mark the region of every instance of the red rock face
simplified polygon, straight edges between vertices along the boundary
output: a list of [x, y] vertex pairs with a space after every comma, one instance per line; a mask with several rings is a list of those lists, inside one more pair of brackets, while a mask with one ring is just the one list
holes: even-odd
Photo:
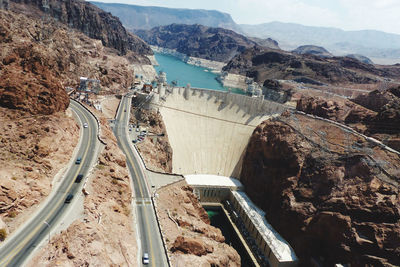
[[42, 51], [43, 47], [33, 44], [22, 46], [17, 48], [3, 60], [3, 68], [1, 71], [2, 78], [0, 81], [0, 105], [7, 108], [26, 111], [32, 114], [42, 114], [47, 115], [66, 110], [69, 104], [69, 98], [59, 80], [55, 76], [54, 72], [50, 68], [47, 63], [49, 61], [48, 56]]
[[285, 115], [274, 121], [266, 121], [257, 127], [249, 143], [244, 160], [241, 178], [249, 195], [266, 213], [267, 219], [291, 244], [300, 258], [303, 266], [310, 266], [312, 260], [319, 262], [324, 266], [329, 266], [335, 263], [349, 263], [353, 266], [387, 266], [400, 264], [400, 194], [399, 190], [400, 176], [400, 159], [398, 155], [381, 149], [368, 143], [356, 135], [350, 134], [335, 125], [299, 115]]
[[368, 135], [380, 140], [387, 145], [399, 151], [400, 147], [399, 143], [400, 137], [400, 97], [399, 88], [393, 88], [383, 91], [373, 91], [368, 94], [362, 94], [351, 100], [337, 98], [331, 99], [323, 99], [319, 97], [308, 96], [302, 95], [297, 103], [296, 109], [303, 112], [332, 120], [349, 125], [357, 131]]

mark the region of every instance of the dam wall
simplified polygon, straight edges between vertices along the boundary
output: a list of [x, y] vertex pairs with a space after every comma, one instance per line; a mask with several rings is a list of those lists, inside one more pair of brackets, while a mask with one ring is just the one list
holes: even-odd
[[167, 90], [166, 95], [159, 100], [151, 102], [151, 108], [159, 110], [165, 123], [169, 141], [173, 151], [172, 164], [174, 173], [185, 174], [210, 174], [238, 178], [241, 172], [242, 162], [247, 144], [255, 128], [264, 120], [280, 114], [288, 108], [284, 105], [259, 98], [255, 98], [222, 91], [203, 89], [174, 87]]

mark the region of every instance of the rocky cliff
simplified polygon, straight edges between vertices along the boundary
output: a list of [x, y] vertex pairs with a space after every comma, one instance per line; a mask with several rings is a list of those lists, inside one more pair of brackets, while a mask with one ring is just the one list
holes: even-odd
[[365, 84], [376, 83], [383, 78], [389, 78], [398, 79], [400, 73], [400, 69], [395, 66], [376, 66], [363, 63], [356, 59], [347, 57], [343, 57], [323, 58], [318, 56], [306, 54], [298, 54], [287, 52], [281, 50], [263, 49], [258, 47], [254, 47], [248, 49], [232, 58], [222, 70], [232, 73], [244, 75], [253, 78], [258, 82], [262, 83], [267, 79], [283, 79], [287, 80], [304, 79], [311, 81], [332, 84], [347, 84], [351, 83], [360, 84]]
[[83, 76], [101, 80], [102, 93], [126, 90], [133, 82], [134, 74], [132, 63], [137, 62], [136, 56], [132, 51], [123, 57], [117, 55], [116, 50], [104, 47], [100, 41], [92, 39], [75, 30], [67, 28], [64, 24], [51, 19], [47, 25], [40, 20], [11, 12], [1, 11], [0, 28], [0, 44], [2, 52], [0, 56], [0, 74], [5, 78], [0, 80], [0, 105], [7, 107], [28, 111], [33, 114], [49, 114], [57, 111], [64, 110], [68, 107], [69, 99], [65, 92], [67, 87], [75, 88], [79, 83], [79, 77]]
[[[113, 16], [88, 2], [80, 0], [66, 0], [68, 1], [52, 0], [48, 0], [48, 7], [43, 6], [43, 1], [39, 0], [12, 0], [14, 3], [10, 9], [27, 14], [33, 15], [39, 18], [49, 16], [54, 18], [62, 23], [79, 30], [91, 38], [101, 40], [104, 46], [116, 49], [124, 56], [128, 51], [132, 51], [139, 55], [151, 55], [152, 52], [148, 45], [133, 34], [128, 32], [122, 25], [118, 18]], [[146, 58], [141, 58], [147, 63]]]
[[225, 238], [221, 233], [220, 229], [211, 226], [207, 213], [203, 208], [194, 194], [192, 188], [182, 181], [163, 188], [158, 190], [156, 200], [158, 214], [166, 243], [172, 266], [228, 266], [233, 267], [240, 266], [240, 257], [234, 248], [225, 243]]
[[335, 97], [324, 98], [320, 97], [303, 95], [297, 102], [297, 110], [328, 119], [349, 125], [357, 131], [368, 135], [380, 140], [384, 143], [400, 152], [400, 88], [391, 88], [386, 90], [376, 90], [366, 94], [362, 94], [352, 99], [346, 99]]
[[153, 45], [176, 50], [179, 52], [192, 57], [203, 58], [209, 60], [224, 62], [228, 61], [236, 55], [242, 52], [247, 48], [256, 46], [257, 43], [245, 37], [230, 30], [219, 28], [215, 28], [198, 25], [172, 24], [167, 26], [159, 26], [147, 31], [142, 30], [136, 31], [136, 34], [148, 43]]
[[280, 117], [264, 122], [256, 128], [250, 140], [244, 159], [241, 179], [249, 196], [266, 212], [266, 217], [273, 226], [293, 247], [300, 258], [302, 267], [317, 264], [324, 266], [331, 266], [336, 263], [349, 264], [353, 266], [398, 266], [400, 262], [400, 207], [399, 174], [400, 159], [399, 155], [388, 151], [372, 143], [333, 124], [302, 115], [286, 113]]

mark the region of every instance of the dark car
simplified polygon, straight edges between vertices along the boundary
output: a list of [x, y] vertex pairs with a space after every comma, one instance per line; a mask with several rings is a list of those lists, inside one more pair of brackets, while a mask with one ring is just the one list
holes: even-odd
[[79, 156], [76, 160], [75, 164], [80, 164], [82, 160], [81, 156], [80, 158]]
[[80, 183], [83, 177], [83, 174], [79, 174], [79, 176], [78, 174], [75, 180], [75, 183]]
[[65, 199], [65, 203], [70, 203], [73, 198], [73, 194], [68, 194], [67, 198]]

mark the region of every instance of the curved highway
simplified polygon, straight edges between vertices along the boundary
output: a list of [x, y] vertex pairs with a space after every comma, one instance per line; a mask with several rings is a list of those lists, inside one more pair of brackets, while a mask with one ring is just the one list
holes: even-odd
[[131, 103], [131, 97], [123, 97], [120, 104], [115, 123], [114, 129], [114, 133], [118, 141], [118, 144], [126, 156], [126, 161], [134, 186], [135, 200], [137, 215], [136, 220], [138, 228], [138, 233], [140, 240], [142, 255], [144, 253], [148, 253], [150, 259], [149, 266], [158, 267], [168, 266], [168, 263], [156, 219], [150, 193], [146, 181], [146, 177], [142, 168], [139, 162], [141, 160], [136, 152], [131, 146], [132, 140], [130, 140], [127, 134], [127, 127], [129, 122], [129, 118]]
[[[98, 127], [96, 119], [88, 111], [75, 101], [71, 100], [70, 106], [79, 118], [81, 125], [86, 122], [89, 127], [83, 128], [83, 133], [77, 155], [73, 163], [64, 176], [63, 180], [55, 193], [51, 197], [51, 198], [39, 212], [37, 212], [33, 220], [22, 226], [15, 235], [11, 236], [0, 248], [0, 266], [21, 266], [24, 262], [43, 239], [47, 237], [52, 228], [56, 225], [63, 214], [70, 204], [64, 202], [69, 194], [77, 195], [83, 184], [84, 180], [79, 183], [74, 183], [78, 174], [82, 174], [86, 177], [96, 157], [96, 147], [98, 143], [97, 135], [98, 131]], [[83, 158], [80, 164], [76, 164], [75, 160], [79, 157]], [[73, 203], [75, 198], [71, 199]]]

